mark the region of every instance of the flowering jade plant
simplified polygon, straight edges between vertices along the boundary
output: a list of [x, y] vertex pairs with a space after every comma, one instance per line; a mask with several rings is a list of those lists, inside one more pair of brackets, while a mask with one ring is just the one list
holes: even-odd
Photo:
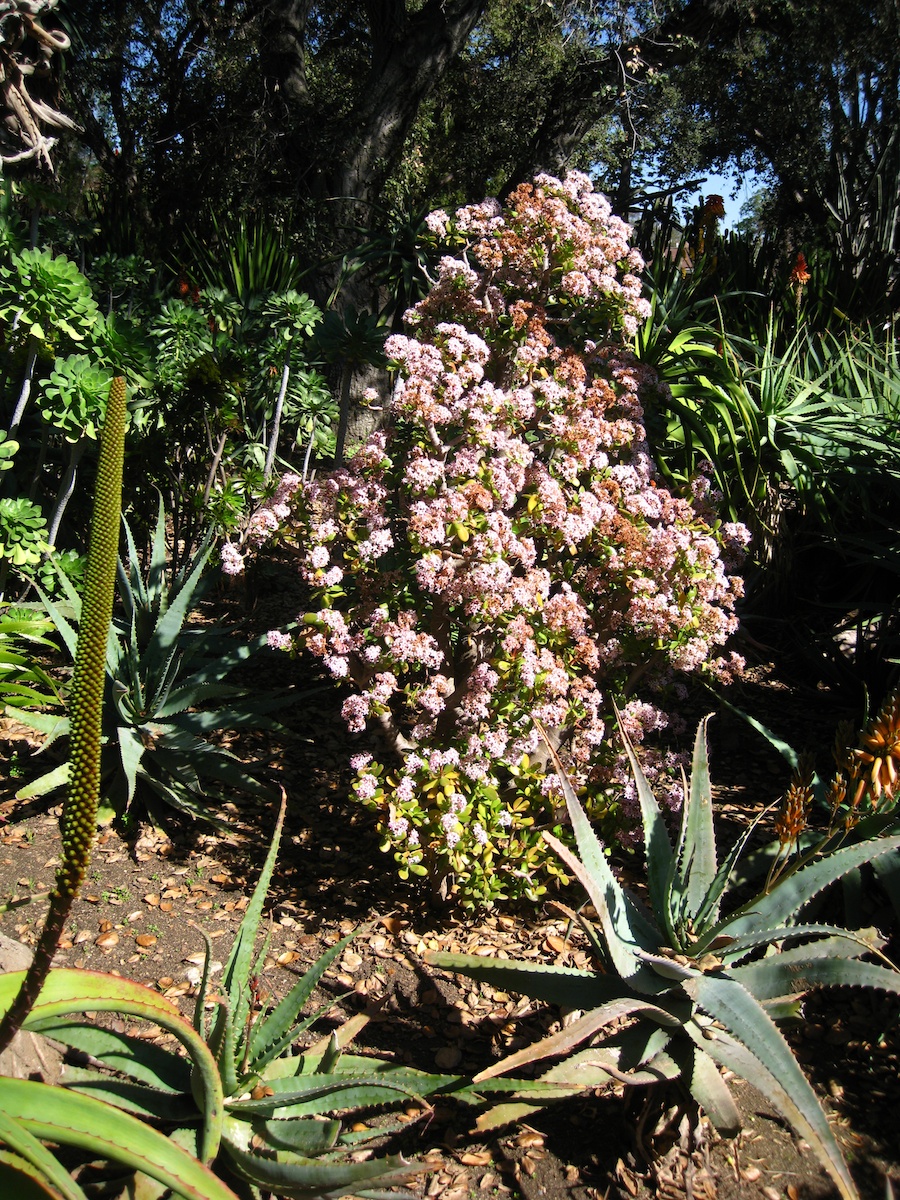
[[[638, 814], [633, 787], [619, 813], [615, 786], [628, 780], [625, 760], [605, 734], [617, 699], [633, 741], [668, 724], [663, 705], [679, 686], [677, 674], [707, 666], [736, 626], [733, 608], [741, 586], [725, 569], [747, 531], [711, 524], [703, 480], [687, 500], [662, 488], [646, 442], [642, 403], [655, 392], [655, 378], [622, 345], [646, 313], [638, 279], [642, 259], [628, 244], [628, 230], [583, 174], [570, 174], [564, 182], [543, 175], [516, 190], [505, 209], [493, 201], [429, 217], [429, 226], [458, 253], [443, 258], [431, 293], [405, 315], [409, 334], [388, 338], [385, 349], [398, 374], [386, 428], [371, 435], [345, 467], [302, 488], [298, 508], [306, 578], [315, 590], [319, 609], [307, 615], [303, 641], [351, 691], [343, 707], [351, 731], [379, 724], [393, 752], [381, 762], [358, 756], [357, 798], [380, 814], [385, 848], [392, 851], [403, 876], [421, 874], [469, 904], [543, 893], [539, 869], [564, 874], [545, 849], [540, 830], [557, 827], [561, 782], [537, 744], [531, 712], [547, 726], [578, 786], [589, 784], [593, 816], [608, 816], [627, 830]], [[644, 768], [654, 780], [665, 774], [665, 756], [645, 754]]]

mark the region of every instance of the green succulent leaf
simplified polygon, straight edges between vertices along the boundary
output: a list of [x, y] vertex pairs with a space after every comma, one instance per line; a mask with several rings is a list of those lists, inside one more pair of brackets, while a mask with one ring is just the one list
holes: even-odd
[[388, 1187], [405, 1182], [424, 1168], [408, 1163], [399, 1156], [392, 1156], [370, 1162], [356, 1163], [328, 1163], [308, 1161], [283, 1153], [271, 1157], [255, 1154], [230, 1141], [223, 1143], [226, 1153], [237, 1173], [252, 1183], [293, 1200], [312, 1200], [319, 1197], [328, 1200], [351, 1191], [358, 1195], [371, 1184]]
[[205, 1166], [166, 1137], [139, 1120], [97, 1100], [32, 1081], [0, 1077], [0, 1113], [13, 1114], [16, 1122], [37, 1138], [64, 1145], [71, 1145], [120, 1162], [160, 1180], [186, 1200], [236, 1200], [234, 1193]]
[[[709, 1036], [696, 1038], [698, 1044], [719, 1063], [737, 1072], [766, 1095], [796, 1131], [806, 1138], [814, 1152], [848, 1199], [856, 1196], [855, 1187], [820, 1104], [791, 1050], [767, 1013], [737, 980], [703, 974], [681, 984], [684, 990], [701, 1009], [722, 1026], [705, 1031]], [[740, 1044], [750, 1057], [741, 1056], [742, 1066], [731, 1065], [738, 1060], [730, 1039]]]
[[712, 938], [725, 935], [735, 938], [762, 928], [774, 928], [787, 924], [802, 907], [847, 873], [884, 855], [900, 848], [900, 836], [872, 839], [838, 849], [789, 874], [783, 875], [768, 893], [760, 894], [719, 923], [704, 940], [707, 944]]
[[[42, 1191], [35, 1191], [34, 1195], [57, 1197], [61, 1200], [86, 1200], [85, 1193], [43, 1143], [11, 1114], [3, 1108], [0, 1100], [0, 1139], [18, 1158], [13, 1180], [5, 1180], [16, 1190], [5, 1193], [19, 1197], [27, 1196], [27, 1188], [22, 1177], [28, 1177], [33, 1183], [41, 1185]], [[4, 1156], [0, 1161], [8, 1168], [15, 1164]], [[0, 1168], [0, 1184], [3, 1183], [5, 1172]]]

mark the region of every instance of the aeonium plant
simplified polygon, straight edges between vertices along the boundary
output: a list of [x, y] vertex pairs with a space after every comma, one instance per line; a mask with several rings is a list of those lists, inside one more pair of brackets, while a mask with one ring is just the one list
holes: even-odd
[[[380, 815], [384, 841], [403, 875], [428, 875], [444, 895], [453, 889], [466, 904], [542, 894], [544, 874], [564, 874], [541, 840], [542, 829], [558, 829], [564, 808], [560, 780], [540, 748], [530, 714], [542, 721], [579, 787], [587, 788], [591, 813], [630, 837], [639, 811], [625, 760], [606, 733], [618, 700], [625, 729], [635, 743], [668, 723], [664, 705], [680, 689], [679, 676], [707, 669], [736, 626], [733, 608], [741, 586], [725, 567], [747, 537], [744, 528], [714, 523], [702, 479], [687, 499], [662, 488], [646, 442], [642, 405], [657, 383], [622, 344], [646, 313], [637, 275], [642, 260], [628, 244], [628, 230], [580, 173], [562, 181], [545, 176], [518, 188], [505, 208], [493, 201], [429, 218], [430, 227], [459, 252], [442, 260], [433, 290], [406, 315], [409, 334], [388, 339], [385, 349], [398, 375], [385, 430], [374, 432], [345, 467], [300, 489], [297, 534], [319, 608], [307, 616], [303, 643], [352, 689], [343, 706], [350, 730], [379, 725], [392, 751], [379, 761], [357, 756], [356, 796]], [[681, 802], [678, 784], [664, 784], [673, 758], [644, 749], [643, 767], [671, 803]]]

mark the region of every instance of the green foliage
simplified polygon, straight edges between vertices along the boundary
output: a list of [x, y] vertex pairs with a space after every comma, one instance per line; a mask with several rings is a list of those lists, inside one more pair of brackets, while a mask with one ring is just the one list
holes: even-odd
[[98, 319], [99, 313], [88, 283], [75, 264], [63, 255], [54, 255], [49, 250], [26, 248], [13, 255], [8, 264], [0, 264], [0, 317], [17, 339], [32, 338], [50, 352], [66, 340], [78, 343], [85, 339]]
[[16, 568], [37, 564], [49, 548], [46, 540], [47, 526], [40, 507], [24, 497], [12, 498], [7, 497], [0, 500], [0, 558], [8, 559]]
[[[141, 1173], [188, 1200], [236, 1200], [235, 1194], [207, 1167], [218, 1151], [224, 1114], [221, 1084], [214, 1060], [205, 1043], [172, 1003], [149, 988], [117, 976], [79, 970], [51, 970], [37, 1001], [21, 1027], [34, 1032], [67, 1024], [61, 1018], [73, 1013], [109, 1012], [154, 1022], [178, 1039], [189, 1058], [174, 1056], [183, 1077], [195, 1078], [201, 1111], [193, 1153], [130, 1112], [122, 1112], [99, 1096], [69, 1091], [39, 1082], [0, 1078], [0, 1136], [17, 1158], [7, 1165], [17, 1180], [27, 1176], [57, 1190], [67, 1200], [86, 1200], [85, 1190], [67, 1173], [45, 1142], [80, 1151], [89, 1159], [104, 1159]], [[25, 972], [0, 975], [0, 1013], [7, 1013]], [[149, 1056], [153, 1061], [153, 1048], [148, 1046]]]
[[0, 472], [10, 469], [13, 465], [13, 460], [15, 455], [19, 448], [19, 443], [12, 439], [10, 439], [5, 431], [0, 430]]
[[41, 708], [63, 704], [63, 695], [59, 685], [36, 659], [36, 654], [52, 654], [58, 649], [52, 637], [53, 623], [44, 615], [31, 609], [3, 606], [0, 610], [0, 702], [20, 707], [37, 706]]
[[[71, 1100], [90, 1097], [98, 1110], [100, 1101], [167, 1130], [170, 1146], [186, 1146], [243, 1196], [258, 1195], [257, 1187], [294, 1200], [365, 1194], [403, 1182], [420, 1169], [395, 1155], [360, 1158], [359, 1151], [403, 1126], [390, 1117], [361, 1132], [357, 1126], [371, 1108], [390, 1108], [439, 1093], [451, 1093], [464, 1101], [479, 1102], [482, 1093], [457, 1076], [431, 1074], [377, 1058], [344, 1053], [350, 1038], [366, 1021], [356, 1018], [327, 1038], [298, 1053], [295, 1044], [333, 1003], [302, 1015], [320, 979], [345, 950], [353, 935], [338, 940], [273, 1007], [259, 1003], [259, 979], [268, 944], [257, 945], [258, 931], [280, 841], [285, 808], [283, 803], [267, 858], [224, 966], [214, 1016], [208, 1021], [211, 946], [209, 942], [191, 1030], [178, 1016], [174, 1006], [157, 994], [128, 981], [81, 972], [56, 971], [50, 978], [59, 1002], [43, 996], [27, 1026], [91, 1057], [90, 1067], [67, 1067], [62, 1095]], [[117, 995], [125, 1000], [121, 1012], [155, 1021], [176, 1035], [189, 1056], [140, 1038], [70, 1019], [68, 1013], [111, 1008]], [[76, 987], [85, 974], [96, 995], [92, 1001]], [[147, 1164], [133, 1162], [137, 1187], [142, 1172], [159, 1179]], [[98, 1113], [99, 1130], [117, 1126]], [[202, 1086], [193, 1086], [198, 1073]]]
[[[137, 798], [155, 815], [161, 803], [198, 818], [216, 822], [208, 801], [223, 786], [270, 798], [273, 791], [252, 777], [233, 755], [212, 740], [219, 731], [277, 726], [263, 715], [264, 701], [245, 702], [247, 689], [225, 684], [224, 676], [267, 644], [265, 636], [240, 646], [218, 628], [189, 623], [206, 585], [204, 574], [211, 552], [209, 538], [191, 562], [175, 573], [167, 570], [164, 509], [160, 505], [146, 578], [142, 576], [136, 547], [127, 521], [128, 565], [119, 564], [119, 581], [125, 615], [115, 620], [106, 653], [106, 692], [104, 704], [103, 819], [130, 814]], [[73, 650], [82, 605], [72, 585], [59, 578], [69, 606], [41, 597], [66, 646]], [[45, 747], [68, 731], [68, 723], [22, 712], [16, 715], [46, 734]], [[53, 770], [23, 790], [22, 795], [41, 795], [65, 783], [66, 767]], [[213, 701], [227, 702], [212, 708]]]
[[282, 225], [262, 217], [242, 217], [220, 221], [212, 216], [214, 238], [206, 240], [190, 235], [187, 240], [191, 255], [190, 270], [206, 287], [223, 289], [236, 297], [239, 303], [245, 306], [254, 298], [267, 294], [292, 291], [305, 271], [291, 248], [289, 239]]
[[[740, 1114], [719, 1070], [720, 1066], [750, 1081], [810, 1146], [846, 1198], [857, 1193], [824, 1112], [775, 1022], [797, 1014], [803, 990], [824, 985], [873, 987], [900, 995], [900, 973], [880, 954], [883, 943], [874, 930], [849, 930], [804, 919], [805, 906], [850, 872], [900, 847], [900, 835], [874, 837], [844, 847], [827, 837], [776, 875], [771, 872], [763, 889], [747, 900], [741, 895], [738, 862], [751, 830], [747, 830], [720, 864], [717, 856], [704, 720], [698, 729], [690, 785], [675, 843], [631, 747], [626, 744], [641, 805], [648, 875], [648, 894], [645, 902], [620, 885], [558, 761], [579, 857], [547, 832], [544, 838], [587, 891], [597, 923], [581, 920], [597, 959], [597, 972], [440, 953], [428, 954], [428, 962], [584, 1013], [557, 1033], [487, 1069], [475, 1082], [550, 1056], [563, 1061], [542, 1078], [575, 1083], [587, 1068], [586, 1086], [593, 1086], [598, 1072], [642, 1086], [659, 1086], [661, 1080], [681, 1079], [718, 1129], [732, 1135], [740, 1128]], [[627, 1030], [586, 1049], [578, 1049], [622, 1016], [634, 1019]], [[503, 1120], [528, 1111], [527, 1105], [499, 1111]], [[864, 956], [880, 957], [885, 965], [863, 961]]]
[[75, 442], [84, 437], [97, 440], [105, 413], [107, 396], [113, 373], [109, 369], [96, 366], [88, 355], [74, 354], [62, 359], [58, 357], [48, 379], [42, 382], [41, 415], [46, 422], [58, 428], [69, 442]]

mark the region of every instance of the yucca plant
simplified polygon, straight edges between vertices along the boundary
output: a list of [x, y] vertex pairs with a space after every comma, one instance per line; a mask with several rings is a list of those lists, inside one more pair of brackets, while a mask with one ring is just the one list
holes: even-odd
[[[141, 573], [139, 555], [128, 523], [123, 521], [128, 549], [127, 565], [119, 561], [118, 576], [124, 613], [115, 619], [107, 645], [101, 821], [131, 814], [137, 799], [157, 819], [163, 806], [216, 823], [209, 799], [225, 786], [268, 800], [277, 798], [277, 792], [248, 773], [236, 757], [210, 739], [220, 732], [251, 728], [278, 728], [264, 713], [265, 699], [246, 700], [249, 690], [224, 682], [227, 674], [267, 644], [265, 635], [240, 645], [218, 628], [189, 624], [207, 583], [204, 573], [212, 549], [209, 538], [182, 570], [172, 573], [167, 568], [164, 508], [160, 502], [146, 577]], [[60, 581], [67, 605], [42, 593], [43, 603], [66, 647], [74, 654], [82, 602], [70, 582], [62, 575]], [[44, 748], [69, 732], [67, 720], [51, 715], [15, 709], [15, 716], [45, 734]], [[23, 798], [45, 794], [63, 785], [69, 773], [66, 762], [20, 790]]]
[[[580, 858], [549, 833], [543, 835], [586, 891], [596, 913], [596, 925], [566, 911], [582, 923], [597, 959], [597, 972], [434, 952], [428, 962], [583, 1013], [552, 1036], [499, 1062], [474, 1078], [477, 1083], [550, 1056], [564, 1060], [543, 1078], [574, 1083], [589, 1069], [585, 1086], [595, 1086], [597, 1072], [637, 1085], [656, 1087], [678, 1079], [720, 1132], [734, 1135], [742, 1125], [738, 1107], [720, 1071], [721, 1066], [751, 1082], [809, 1145], [847, 1200], [858, 1194], [824, 1112], [775, 1021], [799, 1014], [803, 991], [823, 985], [866, 986], [900, 994], [900, 974], [882, 954], [883, 941], [874, 930], [849, 930], [803, 919], [803, 909], [843, 875], [900, 847], [900, 836], [874, 838], [823, 853], [802, 855], [748, 900], [737, 894], [735, 869], [752, 829], [748, 829], [720, 864], [717, 856], [704, 720], [698, 728], [690, 783], [675, 844], [631, 747], [626, 743], [641, 805], [648, 875], [647, 903], [620, 885], [558, 760], [557, 765]], [[629, 1029], [582, 1050], [614, 1022], [624, 1017], [633, 1018]]]

